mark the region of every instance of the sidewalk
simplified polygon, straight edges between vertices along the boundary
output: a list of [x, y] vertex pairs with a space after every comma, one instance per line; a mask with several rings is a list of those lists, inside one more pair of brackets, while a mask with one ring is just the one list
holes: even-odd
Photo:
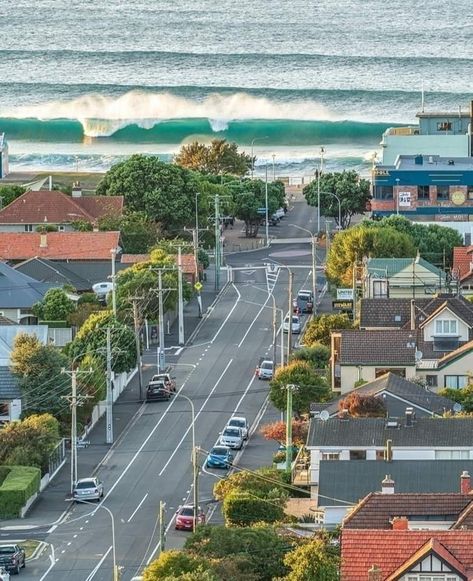
[[[65, 500], [70, 497], [70, 464], [69, 458], [65, 465], [49, 485], [38, 497], [25, 519], [1, 520], [0, 527], [28, 525], [51, 526], [70, 505]], [[103, 415], [89, 434], [87, 438], [90, 442], [89, 447], [78, 450], [78, 477], [84, 477], [92, 475], [98, 466], [105, 458], [111, 447], [106, 441], [106, 428], [105, 415]], [[125, 435], [127, 427], [141, 406], [139, 399], [139, 385], [138, 374], [135, 375], [113, 406], [113, 429], [115, 442]], [[198, 315], [198, 306], [197, 299], [195, 295], [184, 307], [184, 317], [185, 339], [189, 338], [201, 320]], [[156, 348], [154, 345], [150, 350], [143, 353], [142, 362], [143, 387], [147, 384], [152, 374], [156, 372], [155, 364], [156, 360]], [[210, 268], [201, 293], [204, 314], [217, 297], [214, 287], [214, 276]], [[178, 346], [178, 320], [176, 319], [170, 330], [170, 334], [166, 336], [166, 344], [170, 346]]]

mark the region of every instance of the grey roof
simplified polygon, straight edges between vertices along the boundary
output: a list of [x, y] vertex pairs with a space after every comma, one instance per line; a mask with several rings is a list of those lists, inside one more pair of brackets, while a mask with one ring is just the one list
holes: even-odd
[[21, 398], [21, 394], [18, 385], [18, 381], [17, 379], [10, 370], [9, 367], [0, 366], [0, 401], [8, 401]]
[[320, 461], [319, 492], [318, 506], [331, 506], [355, 504], [371, 492], [381, 491], [381, 483], [387, 474], [395, 481], [395, 493], [460, 493], [460, 476], [464, 469], [473, 475], [473, 460], [396, 460], [389, 462], [370, 460], [354, 460], [350, 461]]
[[387, 276], [388, 278], [401, 272], [412, 264], [413, 262], [429, 271], [437, 277], [443, 280], [445, 277], [445, 273], [434, 265], [422, 258], [370, 258], [366, 265], [368, 273], [376, 277], [381, 278]]
[[[352, 390], [361, 395], [369, 395], [380, 396], [384, 394], [393, 394], [397, 399], [386, 397], [384, 401], [386, 406], [389, 417], [399, 417], [399, 410], [403, 416], [405, 408], [411, 406], [426, 410], [431, 413], [440, 415], [447, 411], [452, 411], [455, 402], [449, 399], [436, 394], [427, 388], [407, 380], [394, 373], [388, 373], [354, 390]], [[325, 408], [331, 415], [338, 414], [338, 406], [339, 402], [347, 397], [352, 392], [348, 392], [336, 398], [327, 404], [315, 404], [313, 409], [311, 405], [311, 411], [320, 411]]]
[[29, 308], [34, 304], [42, 299], [47, 291], [56, 285], [46, 284], [22, 273], [17, 271], [3, 262], [0, 262], [0, 309], [5, 308]]
[[[23, 262], [15, 266], [15, 270], [31, 276], [40, 281], [62, 286], [65, 284], [71, 284], [78, 292], [90, 291], [95, 283], [109, 280], [111, 273], [111, 261], [55, 261], [36, 257]], [[116, 261], [116, 273], [132, 265], [129, 264], [122, 264]]]
[[340, 365], [415, 365], [416, 338], [410, 330], [397, 330], [388, 331], [376, 329], [377, 330], [340, 330], [341, 337], [339, 359]]
[[387, 427], [387, 422], [385, 418], [354, 418], [350, 417], [346, 419], [332, 418], [326, 421], [315, 418], [311, 419], [307, 443], [309, 447], [323, 447], [332, 446], [355, 447], [360, 446], [364, 448], [379, 447], [384, 447], [388, 439], [392, 440], [394, 447], [425, 447], [438, 449], [446, 447], [468, 447], [473, 448], [473, 418], [466, 417], [456, 418], [418, 418], [411, 427], [405, 427], [404, 421], [398, 423], [398, 427]]

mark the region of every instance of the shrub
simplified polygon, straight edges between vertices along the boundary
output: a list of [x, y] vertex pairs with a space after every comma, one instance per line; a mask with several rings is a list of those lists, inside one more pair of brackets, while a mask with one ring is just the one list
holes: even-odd
[[291, 362], [296, 361], [305, 361], [312, 365], [318, 369], [323, 369], [327, 367], [330, 357], [330, 348], [327, 346], [317, 342], [312, 345], [304, 347], [293, 352], [291, 356]]
[[226, 497], [223, 504], [223, 513], [227, 526], [232, 526], [247, 527], [259, 522], [273, 523], [283, 520], [284, 516], [283, 502], [277, 498], [260, 498], [252, 494], [245, 492], [239, 492], [235, 491]]
[[4, 475], [6, 470], [9, 470], [0, 487], [0, 518], [14, 518], [20, 516], [20, 511], [30, 497], [34, 494], [39, 491], [41, 474], [38, 468], [23, 466], [11, 466], [7, 468], [2, 466]]

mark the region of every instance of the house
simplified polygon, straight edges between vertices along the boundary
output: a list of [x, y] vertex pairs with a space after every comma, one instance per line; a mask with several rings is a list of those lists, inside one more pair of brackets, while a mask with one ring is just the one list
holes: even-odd
[[[379, 528], [374, 526], [374, 519], [387, 521], [389, 517], [380, 507], [381, 501], [386, 500], [386, 495], [395, 492], [396, 498], [405, 497], [410, 499], [409, 509], [397, 516], [411, 516], [410, 528], [426, 528], [425, 522], [422, 518], [427, 516], [420, 503], [416, 504], [416, 498], [426, 496], [427, 492], [438, 498], [444, 493], [456, 493], [459, 489], [459, 475], [463, 473], [473, 473], [473, 460], [399, 460], [370, 462], [366, 461], [338, 462], [323, 460], [320, 464], [320, 477], [316, 495], [316, 507], [323, 520], [325, 526], [339, 525], [344, 518], [347, 523], [356, 512], [352, 509], [364, 498], [380, 500], [374, 504], [372, 511], [367, 511], [367, 516], [371, 516], [371, 521], [365, 524], [371, 528]], [[452, 523], [443, 519], [437, 528], [448, 528]], [[429, 514], [425, 519], [431, 522], [434, 515]], [[470, 500], [473, 509], [473, 495]], [[473, 528], [473, 510], [471, 522]]]
[[446, 276], [443, 271], [419, 256], [415, 258], [368, 258], [363, 267], [362, 282], [364, 298], [420, 298], [431, 297], [435, 294], [447, 290]]
[[27, 191], [0, 211], [0, 232], [35, 232], [39, 226], [56, 226], [61, 232], [74, 230], [73, 223], [79, 221], [84, 221], [96, 226], [100, 219], [109, 216], [121, 216], [123, 212], [124, 196], [83, 196], [80, 188], [74, 187], [72, 196], [53, 190]]
[[458, 285], [462, 293], [469, 296], [473, 294], [473, 246], [469, 245], [470, 246], [455, 247], [453, 251], [453, 258], [452, 275], [458, 283]]
[[421, 377], [434, 389], [446, 387], [461, 388], [468, 384], [468, 372], [473, 369], [473, 305], [463, 297], [455, 297], [448, 295], [441, 295], [428, 299], [361, 299], [360, 304], [360, 330], [341, 330], [332, 334], [331, 344], [332, 348], [331, 365], [332, 388], [346, 394], [361, 380], [369, 382], [389, 371], [406, 378]]
[[[403, 418], [407, 407], [411, 408], [417, 417], [424, 417], [441, 416], [446, 412], [454, 412], [455, 402], [439, 395], [425, 387], [407, 380], [391, 371], [354, 390], [357, 394], [364, 396], [372, 396], [382, 399], [387, 411], [387, 416], [391, 418]], [[348, 392], [324, 404], [311, 404], [311, 415], [315, 417], [325, 410], [331, 418], [340, 414], [339, 405], [342, 400], [353, 392]]]
[[412, 410], [406, 410], [403, 420], [370, 417], [356, 418], [345, 415], [332, 419], [311, 418], [306, 448], [310, 455], [309, 486], [314, 497], [320, 480], [321, 462], [325, 460], [345, 462], [357, 461], [372, 462], [381, 461], [387, 458], [391, 460], [473, 460], [473, 420], [467, 417], [457, 418], [446, 418], [416, 417]]
[[37, 257], [46, 258], [52, 260], [59, 260], [80, 261], [111, 260], [111, 250], [119, 247], [120, 232], [107, 232], [52, 232], [48, 233], [24, 232], [0, 232], [0, 259], [6, 261], [15, 263]]
[[460, 492], [448, 493], [399, 494], [390, 487], [392, 480], [386, 475], [383, 485], [383, 493], [369, 493], [344, 520], [341, 538], [341, 559], [340, 580], [347, 581], [456, 581], [473, 580], [473, 498], [470, 474], [464, 471], [460, 476]]

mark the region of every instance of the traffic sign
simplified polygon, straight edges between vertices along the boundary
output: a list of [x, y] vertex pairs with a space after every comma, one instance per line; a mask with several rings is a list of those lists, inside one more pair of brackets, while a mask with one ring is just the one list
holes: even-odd
[[202, 283], [198, 281], [199, 282], [196, 282], [194, 286], [195, 290], [200, 291], [203, 287]]
[[267, 207], [260, 207], [262, 208], [258, 208], [257, 211], [258, 214], [262, 214], [262, 215], [266, 214], [267, 209], [265, 208]]

